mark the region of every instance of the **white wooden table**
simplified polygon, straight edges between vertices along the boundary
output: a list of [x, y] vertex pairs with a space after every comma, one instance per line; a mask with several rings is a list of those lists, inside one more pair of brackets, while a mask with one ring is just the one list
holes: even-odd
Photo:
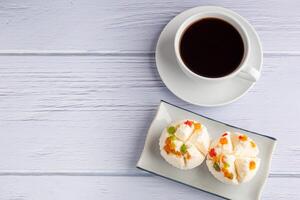
[[[279, 142], [273, 159], [271, 173], [263, 193], [263, 199], [272, 200], [298, 200], [300, 196], [300, 65], [300, 2], [268, 0], [263, 1], [195, 0], [181, 1], [163, 0], [159, 1], [147, 0], [97, 0], [83, 1], [61, 0], [42, 1], [34, 0], [21, 1], [13, 0], [1, 0], [0, 6], [0, 200], [52, 200], [141, 199], [201, 199], [210, 200], [218, 198], [199, 191], [137, 170], [135, 166], [142, 149], [147, 129], [154, 115], [156, 107], [161, 99], [165, 100], [222, 121], [251, 130], [276, 137]], [[162, 83], [155, 67], [154, 50], [159, 33], [169, 20], [182, 11], [195, 6], [208, 4], [227, 7], [239, 13], [249, 20], [256, 29], [261, 39], [264, 51], [264, 64], [262, 78], [249, 93], [237, 102], [227, 106], [215, 108], [204, 108], [191, 105], [178, 99]]]

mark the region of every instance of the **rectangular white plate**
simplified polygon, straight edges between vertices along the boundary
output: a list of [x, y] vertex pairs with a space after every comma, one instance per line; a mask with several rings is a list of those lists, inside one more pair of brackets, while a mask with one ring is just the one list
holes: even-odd
[[[146, 171], [187, 185], [226, 199], [241, 200], [253, 200], [260, 199], [261, 192], [268, 176], [272, 155], [276, 144], [276, 140], [275, 138], [252, 132], [223, 123], [206, 117], [163, 101], [161, 101], [155, 117], [149, 129], [142, 154], [137, 164], [137, 168], [141, 169]], [[206, 166], [205, 161], [200, 166], [190, 170], [181, 170], [174, 167], [169, 164], [161, 157], [159, 149], [159, 138], [162, 131], [169, 123], [184, 119], [194, 119], [202, 123], [207, 127], [211, 137], [213, 139], [219, 136], [223, 131], [234, 131], [244, 133], [248, 135], [255, 140], [260, 150], [259, 156], [261, 159], [261, 165], [255, 177], [250, 182], [241, 184], [237, 186], [224, 184], [220, 182], [211, 175]]]

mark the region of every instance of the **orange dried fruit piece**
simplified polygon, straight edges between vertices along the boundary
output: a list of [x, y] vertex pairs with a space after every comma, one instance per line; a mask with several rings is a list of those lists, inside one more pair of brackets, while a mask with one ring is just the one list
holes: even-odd
[[222, 173], [223, 171], [224, 177], [225, 177], [232, 180], [233, 178], [233, 173], [229, 172], [226, 168], [222, 168]]
[[227, 138], [223, 137], [219, 139], [221, 140], [220, 141], [219, 140], [220, 144], [224, 145], [229, 143], [228, 142]]
[[231, 180], [233, 179], [233, 174], [229, 172], [228, 171], [225, 175], [225, 177]]
[[194, 123], [194, 126], [195, 130], [200, 130], [201, 128], [201, 124], [199, 123]]
[[251, 147], [254, 148], [256, 147], [256, 145], [254, 141], [250, 141]]
[[174, 143], [173, 142], [174, 139], [173, 138], [175, 137], [171, 136], [167, 138], [165, 142], [164, 150], [165, 150], [167, 154], [175, 154], [177, 156], [181, 156], [181, 153], [175, 150], [176, 147]]
[[183, 156], [182, 155], [179, 151], [175, 151], [175, 155], [179, 157]]
[[185, 155], [185, 157], [187, 160], [191, 159], [191, 156], [189, 152], [188, 151]]
[[256, 168], [256, 164], [255, 161], [250, 161], [249, 165], [249, 169], [252, 170], [254, 170]]
[[164, 149], [168, 155], [171, 151], [170, 146], [169, 145], [165, 145], [164, 148]]

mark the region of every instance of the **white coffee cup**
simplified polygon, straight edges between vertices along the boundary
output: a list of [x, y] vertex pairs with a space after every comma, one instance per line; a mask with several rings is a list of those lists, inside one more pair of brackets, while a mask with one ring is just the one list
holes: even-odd
[[[249, 37], [243, 25], [232, 15], [229, 12], [221, 11], [214, 12], [210, 11], [202, 12], [194, 15], [186, 19], [181, 25], [178, 29], [175, 36], [174, 45], [176, 58], [179, 65], [184, 73], [191, 78], [195, 80], [219, 81], [231, 78], [237, 76], [243, 79], [253, 82], [257, 81], [260, 75], [259, 71], [252, 67], [248, 65], [248, 61], [251, 49]], [[180, 41], [182, 36], [187, 28], [196, 22], [200, 20], [207, 18], [215, 18], [223, 20], [232, 25], [239, 33], [243, 41], [244, 47], [244, 55], [242, 60], [239, 66], [231, 73], [225, 76], [220, 77], [216, 78], [211, 78], [199, 75], [190, 70], [185, 64], [182, 59], [180, 53]]]

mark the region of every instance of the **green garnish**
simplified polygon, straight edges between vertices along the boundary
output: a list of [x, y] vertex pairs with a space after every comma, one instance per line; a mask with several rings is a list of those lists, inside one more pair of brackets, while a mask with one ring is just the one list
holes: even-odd
[[168, 133], [173, 135], [176, 131], [176, 128], [174, 126], [170, 126], [167, 131], [168, 131]]
[[213, 166], [216, 171], [220, 172], [221, 169], [220, 168], [219, 164], [215, 162]]
[[174, 135], [172, 135], [168, 137], [173, 141], [176, 140], [176, 136]]
[[185, 154], [187, 151], [187, 146], [184, 144], [183, 144], [180, 149], [181, 153]]

